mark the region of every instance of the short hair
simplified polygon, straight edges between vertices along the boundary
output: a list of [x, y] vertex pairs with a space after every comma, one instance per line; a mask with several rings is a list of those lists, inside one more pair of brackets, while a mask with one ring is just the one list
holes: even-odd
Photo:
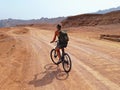
[[61, 29], [61, 25], [59, 23], [57, 26], [58, 29]]

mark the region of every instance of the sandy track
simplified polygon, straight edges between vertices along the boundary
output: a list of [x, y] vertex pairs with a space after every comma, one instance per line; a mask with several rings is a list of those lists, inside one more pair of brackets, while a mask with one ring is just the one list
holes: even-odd
[[36, 28], [33, 28], [27, 27], [25, 28], [12, 28], [11, 30], [7, 31], [5, 35], [9, 35], [9, 38], [12, 37], [12, 39], [5, 38], [0, 40], [0, 49], [1, 47], [0, 56], [0, 90], [54, 90], [119, 90], [120, 88], [120, 54], [119, 56], [120, 51], [120, 47], [119, 43], [114, 43], [110, 41], [101, 40], [93, 39], [87, 39], [79, 38], [79, 33], [74, 34], [70, 33], [70, 41], [67, 49], [65, 50], [70, 54], [73, 64], [72, 69], [70, 73], [66, 74], [63, 70], [61, 65], [58, 67], [51, 62], [49, 55], [50, 50], [54, 47], [54, 44], [50, 44], [49, 42], [50, 42], [53, 36], [53, 31], [44, 30], [40, 30]]

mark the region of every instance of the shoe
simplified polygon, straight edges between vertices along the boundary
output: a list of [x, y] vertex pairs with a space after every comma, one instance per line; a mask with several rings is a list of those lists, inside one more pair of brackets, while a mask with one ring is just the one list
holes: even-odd
[[68, 65], [69, 64], [68, 61], [65, 60], [64, 62]]
[[55, 59], [57, 56], [58, 55], [54, 55]]

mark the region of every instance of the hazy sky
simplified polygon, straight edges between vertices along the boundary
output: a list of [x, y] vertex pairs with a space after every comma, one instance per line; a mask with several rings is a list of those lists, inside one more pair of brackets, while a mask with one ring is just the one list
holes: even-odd
[[120, 6], [120, 0], [0, 0], [0, 19], [14, 18], [15, 19], [38, 19], [42, 17], [46, 17], [50, 18], [62, 16], [67, 16], [76, 15], [84, 13], [88, 13], [93, 12], [100, 10], [116, 7]]

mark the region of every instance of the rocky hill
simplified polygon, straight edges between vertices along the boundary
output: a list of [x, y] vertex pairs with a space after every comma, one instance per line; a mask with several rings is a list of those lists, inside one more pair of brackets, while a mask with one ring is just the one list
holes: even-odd
[[19, 25], [23, 24], [21, 25], [26, 24], [45, 24], [43, 23], [51, 24], [60, 23], [63, 19], [64, 21], [65, 17], [59, 17], [57, 18], [44, 18], [38, 19], [26, 20], [12, 19], [8, 19], [0, 20], [0, 27], [9, 27]]
[[94, 13], [100, 14], [103, 14], [108, 13], [113, 11], [117, 11], [120, 10], [120, 6], [119, 6], [115, 8], [106, 9], [104, 10], [100, 10]]
[[120, 23], [120, 11], [114, 11], [109, 13], [103, 14], [84, 14], [75, 16], [71, 16], [62, 21], [62, 25], [65, 27], [74, 27], [83, 26], [87, 26], [102, 25], [115, 24]]

